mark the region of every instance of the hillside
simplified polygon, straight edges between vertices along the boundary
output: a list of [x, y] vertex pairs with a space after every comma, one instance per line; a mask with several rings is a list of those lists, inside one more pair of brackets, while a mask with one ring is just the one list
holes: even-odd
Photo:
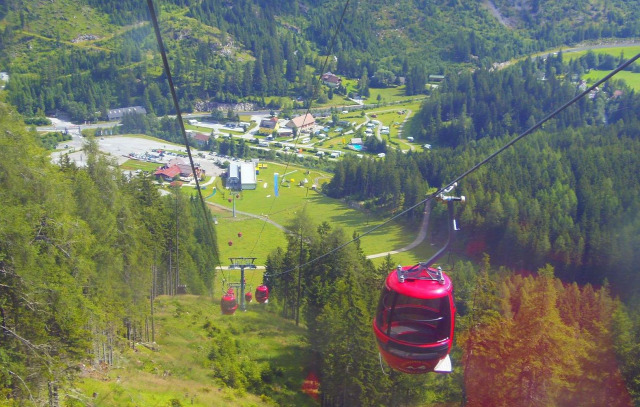
[[[159, 2], [162, 33], [167, 47], [183, 110], [211, 109], [215, 103], [244, 101], [264, 106], [266, 97], [278, 97], [271, 107], [295, 106], [298, 96], [306, 101], [313, 96], [312, 83], [321, 70], [330, 70], [349, 78], [367, 78], [359, 90], [367, 95], [367, 86], [391, 86], [408, 80], [407, 94], [422, 93], [427, 74], [440, 74], [466, 67], [486, 66], [554, 46], [607, 37], [632, 37], [638, 34], [636, 8], [632, 3], [619, 1], [579, 8], [569, 13], [558, 13], [568, 7], [556, 2], [552, 7], [498, 2], [489, 8], [482, 1], [425, 3], [416, 0], [352, 2], [347, 9], [332, 52], [335, 58], [325, 59], [344, 3], [306, 1], [272, 2], [245, 0], [231, 4], [221, 0], [209, 0], [189, 5], [179, 2]], [[172, 111], [155, 41], [143, 3], [127, 1], [117, 3], [83, 0], [79, 4], [66, 0], [51, 2], [9, 0], [0, 7], [0, 69], [9, 72], [12, 78], [8, 87], [10, 99], [26, 117], [63, 110], [80, 122], [105, 117], [107, 109], [140, 104], [159, 116]], [[505, 19], [515, 22], [505, 26]], [[581, 24], [587, 17], [591, 24]]]
[[135, 405], [190, 405], [207, 407], [222, 406], [308, 406], [317, 405], [313, 398], [302, 391], [305, 379], [313, 370], [310, 359], [311, 354], [304, 339], [304, 329], [296, 327], [292, 321], [284, 320], [274, 314], [269, 305], [249, 304], [248, 311], [231, 316], [221, 316], [219, 302], [208, 297], [190, 296], [167, 297], [162, 295], [155, 300], [155, 344], [151, 342], [151, 326], [130, 342], [121, 341], [115, 346], [112, 365], [88, 366], [82, 371], [75, 391], [71, 391], [67, 397], [75, 395], [86, 405], [120, 406]]

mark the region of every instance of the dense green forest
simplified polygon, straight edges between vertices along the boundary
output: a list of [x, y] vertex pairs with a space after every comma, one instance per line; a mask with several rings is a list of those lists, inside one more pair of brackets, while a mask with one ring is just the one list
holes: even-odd
[[0, 194], [3, 205], [0, 224], [0, 359], [0, 403], [16, 399], [18, 404], [43, 397], [49, 386], [65, 387], [78, 371], [78, 363], [84, 360], [109, 362], [104, 350], [119, 346], [123, 338], [139, 338], [150, 312], [149, 296], [175, 293], [179, 285], [186, 285], [191, 293], [208, 294], [213, 288], [214, 268], [217, 263], [215, 236], [207, 235], [200, 203], [176, 193], [163, 198], [148, 177], [129, 178], [97, 151], [96, 143], [90, 141], [85, 149], [87, 166], [80, 168], [65, 159], [58, 165], [53, 165], [34, 133], [26, 132], [24, 124], [15, 110], [4, 102], [0, 104], [1, 158]]

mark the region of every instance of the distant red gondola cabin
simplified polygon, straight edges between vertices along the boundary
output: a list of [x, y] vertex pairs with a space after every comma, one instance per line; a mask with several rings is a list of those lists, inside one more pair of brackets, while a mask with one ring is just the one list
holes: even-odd
[[252, 301], [253, 296], [251, 292], [247, 292], [246, 294], [245, 292], [245, 300], [248, 304], [249, 303]]
[[380, 353], [388, 365], [393, 369], [412, 374], [435, 372], [447, 373], [451, 371], [451, 364], [449, 356], [453, 341], [456, 310], [453, 295], [453, 286], [449, 276], [437, 269], [420, 264], [416, 266], [399, 267], [388, 275], [379, 302], [373, 326]]
[[236, 299], [235, 294], [232, 288], [230, 288], [225, 295], [224, 294], [221, 300], [221, 309], [222, 313], [226, 315], [230, 315], [234, 314], [238, 306], [237, 300]]
[[263, 303], [267, 303], [268, 301], [269, 294], [269, 290], [267, 286], [265, 285], [261, 285], [256, 288], [255, 293], [255, 297], [257, 302], [262, 304]]

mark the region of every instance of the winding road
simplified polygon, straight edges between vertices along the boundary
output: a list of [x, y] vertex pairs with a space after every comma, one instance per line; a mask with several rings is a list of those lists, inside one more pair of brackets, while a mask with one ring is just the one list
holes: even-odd
[[431, 207], [430, 204], [431, 201], [426, 201], [425, 206], [424, 213], [422, 221], [418, 234], [412, 243], [404, 247], [394, 250], [387, 252], [379, 253], [375, 254], [367, 255], [367, 259], [372, 259], [386, 256], [396, 254], [410, 250], [416, 247], [424, 241], [426, 237], [429, 221]]

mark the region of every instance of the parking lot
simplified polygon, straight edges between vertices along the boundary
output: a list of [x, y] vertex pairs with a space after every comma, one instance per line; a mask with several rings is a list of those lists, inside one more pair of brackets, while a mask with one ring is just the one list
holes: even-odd
[[[148, 152], [160, 149], [187, 152], [184, 146], [176, 145], [161, 141], [151, 140], [143, 138], [115, 136], [106, 136], [101, 138], [97, 139], [100, 151], [110, 155], [116, 160], [119, 165], [131, 159], [128, 155], [132, 153], [141, 156]], [[82, 166], [86, 165], [86, 159], [85, 154], [82, 150], [84, 139], [73, 134], [73, 140], [62, 142], [59, 146], [60, 150], [52, 153], [52, 162], [58, 162], [61, 155], [66, 153], [78, 166]], [[205, 170], [207, 175], [218, 176], [224, 172], [216, 163], [216, 158], [206, 155], [204, 159], [197, 156], [200, 151], [192, 147], [191, 152], [195, 162], [199, 164]], [[157, 161], [167, 162], [176, 157], [172, 155], [166, 155]], [[188, 162], [188, 157], [185, 157], [183, 161]]]

